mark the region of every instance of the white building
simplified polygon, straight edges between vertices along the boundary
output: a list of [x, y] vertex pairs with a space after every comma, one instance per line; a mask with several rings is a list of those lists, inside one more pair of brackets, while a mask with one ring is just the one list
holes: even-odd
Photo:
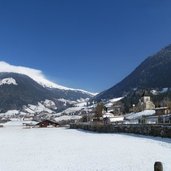
[[154, 104], [151, 100], [150, 96], [143, 96], [140, 100], [140, 101], [138, 105], [138, 107], [139, 107], [141, 111], [147, 110], [151, 110], [155, 109], [155, 105]]
[[122, 122], [124, 121], [124, 117], [120, 115], [121, 116], [115, 116], [114, 114], [110, 113], [107, 113], [103, 114], [103, 119], [107, 121], [107, 123], [111, 123]]

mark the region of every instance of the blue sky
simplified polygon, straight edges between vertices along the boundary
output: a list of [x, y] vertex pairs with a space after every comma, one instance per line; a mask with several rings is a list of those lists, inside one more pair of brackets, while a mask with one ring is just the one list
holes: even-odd
[[0, 59], [14, 65], [21, 65], [42, 70], [47, 77], [54, 81], [65, 86], [76, 88], [80, 88], [94, 92], [100, 92], [114, 85], [122, 79], [147, 57], [152, 54], [171, 43], [171, 1], [169, 0], [103, 0], [14, 0], [0, 0]]

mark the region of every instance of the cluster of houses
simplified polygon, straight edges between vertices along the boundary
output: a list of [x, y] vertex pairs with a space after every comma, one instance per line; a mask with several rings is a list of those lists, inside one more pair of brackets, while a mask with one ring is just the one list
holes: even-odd
[[[148, 95], [144, 95], [139, 99], [139, 103], [136, 105], [132, 104], [132, 112], [127, 114], [123, 114], [123, 105], [124, 104], [120, 103], [120, 100], [116, 101], [108, 101], [108, 102], [104, 104], [101, 117], [94, 116], [94, 112], [92, 108], [87, 110], [83, 111], [85, 113], [81, 113], [81, 116], [85, 116], [87, 117], [82, 117], [82, 121], [80, 118], [72, 119], [72, 123], [79, 122], [89, 122], [93, 123], [100, 122], [104, 124], [161, 124], [171, 124], [171, 112], [169, 108], [165, 106], [161, 107], [156, 107], [149, 96]], [[54, 115], [50, 115], [45, 113], [41, 113], [43, 114], [35, 115], [36, 114], [24, 115], [22, 119], [25, 123], [23, 124], [24, 128], [35, 128], [54, 127], [58, 127], [62, 125], [66, 125], [70, 123], [71, 121], [66, 122], [62, 122], [55, 119]], [[1, 122], [6, 122], [6, 117], [5, 120], [1, 119], [0, 118]], [[30, 122], [32, 121], [38, 121], [36, 122]], [[95, 107], [94, 105], [93, 108]]]
[[[120, 124], [118, 123], [125, 124], [156, 124], [171, 123], [171, 112], [169, 108], [167, 107], [155, 107], [154, 103], [151, 100], [150, 96], [145, 95], [143, 96], [142, 96], [137, 105], [133, 105], [133, 108], [131, 113], [123, 115], [122, 110], [122, 105], [118, 103], [106, 104], [105, 105], [104, 109], [102, 112], [102, 119], [105, 125], [106, 124], [112, 123], [117, 124], [115, 123]], [[95, 121], [96, 123], [96, 119], [92, 121]], [[136, 110], [139, 109], [139, 111]]]

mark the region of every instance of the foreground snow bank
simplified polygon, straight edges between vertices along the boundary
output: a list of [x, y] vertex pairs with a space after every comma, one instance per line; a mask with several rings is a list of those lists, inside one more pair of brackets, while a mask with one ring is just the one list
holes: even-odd
[[18, 126], [14, 127], [6, 126], [0, 130], [0, 147], [1, 151], [0, 160], [0, 171], [31, 171], [29, 170], [37, 171], [113, 171], [152, 171], [154, 162], [159, 160], [163, 162], [164, 166], [164, 171], [171, 171], [171, 139], [154, 138], [139, 136], [140, 137], [121, 134], [102, 134], [90, 133], [60, 128], [49, 128], [21, 129], [23, 128]]

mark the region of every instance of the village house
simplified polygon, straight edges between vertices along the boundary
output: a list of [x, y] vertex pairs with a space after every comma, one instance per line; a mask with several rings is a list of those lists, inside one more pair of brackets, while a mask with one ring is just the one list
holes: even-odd
[[170, 113], [171, 112], [169, 108], [167, 107], [157, 107], [159, 108], [155, 108], [155, 111], [156, 115], [165, 115]]
[[59, 123], [58, 123], [54, 121], [48, 120], [44, 120], [40, 122], [35, 125], [37, 127], [43, 128], [48, 127], [59, 127], [60, 126]]
[[123, 114], [122, 110], [122, 106], [120, 105], [114, 105], [113, 108], [113, 114], [117, 116], [118, 115], [122, 115]]
[[124, 118], [122, 115], [122, 106], [118, 101], [116, 102], [110, 101], [106, 103], [105, 104], [102, 108], [102, 113], [101, 111], [100, 117], [93, 117], [93, 123], [109, 124], [123, 122]]
[[139, 123], [146, 124], [170, 124], [171, 122], [171, 114], [166, 114], [168, 115], [157, 115], [147, 116], [143, 116], [141, 119], [140, 117]]
[[121, 116], [117, 115], [119, 116], [116, 116], [114, 114], [110, 113], [106, 113], [104, 114], [103, 115], [103, 119], [105, 124], [119, 123], [122, 123], [124, 121], [124, 117], [120, 115]]
[[121, 103], [117, 101], [118, 102], [111, 102], [106, 104], [104, 108], [104, 111], [107, 112], [113, 113], [115, 116], [122, 115], [123, 113], [123, 107], [122, 103]]

